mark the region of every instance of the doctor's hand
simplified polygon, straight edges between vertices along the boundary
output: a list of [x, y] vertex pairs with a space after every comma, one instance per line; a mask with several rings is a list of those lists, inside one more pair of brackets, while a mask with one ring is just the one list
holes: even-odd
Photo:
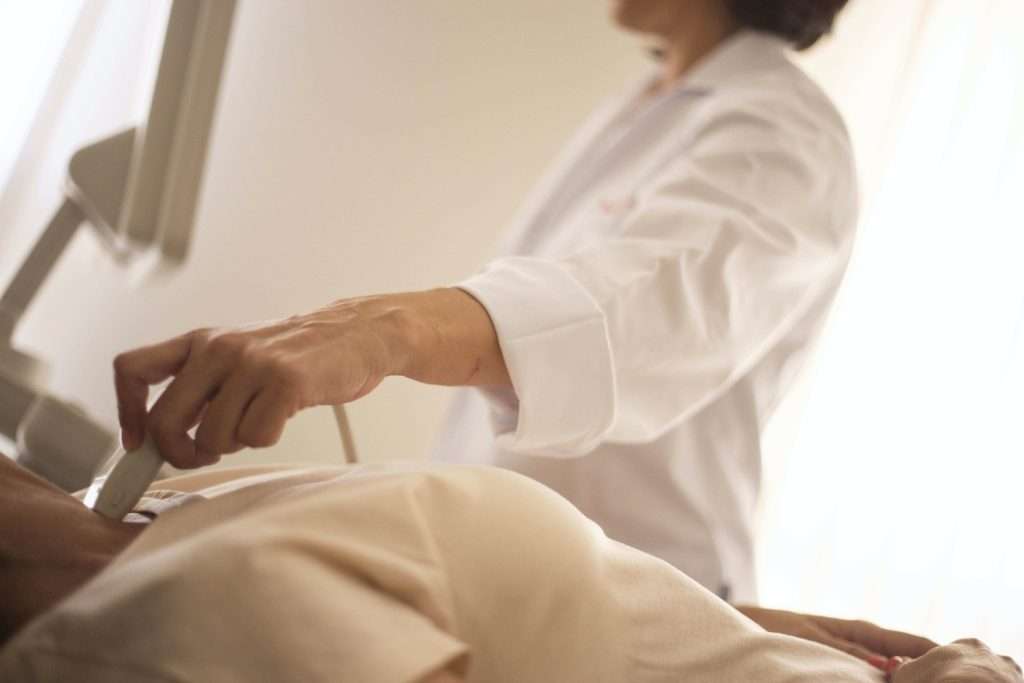
[[[202, 329], [119, 355], [113, 363], [123, 445], [129, 450], [139, 447], [148, 431], [165, 459], [179, 468], [192, 468], [216, 462], [221, 456], [248, 447], [266, 447], [277, 443], [289, 418], [308, 406], [345, 404], [369, 393], [388, 375], [403, 375], [426, 383], [454, 385], [510, 383], [490, 318], [476, 299], [459, 289], [440, 289], [421, 292], [344, 300], [303, 315], [231, 329]], [[148, 387], [172, 378], [171, 382], [147, 414]], [[194, 440], [188, 433], [198, 425]]]
[[885, 629], [865, 621], [855, 621], [749, 606], [735, 606], [735, 608], [767, 631], [784, 634], [820, 643], [845, 652], [887, 672], [894, 657], [918, 658], [938, 646], [929, 639], [909, 634]]
[[1020, 667], [1013, 659], [993, 653], [984, 643], [975, 639], [965, 639], [932, 650], [920, 658], [904, 663], [893, 672], [890, 679], [894, 683], [1024, 683]]

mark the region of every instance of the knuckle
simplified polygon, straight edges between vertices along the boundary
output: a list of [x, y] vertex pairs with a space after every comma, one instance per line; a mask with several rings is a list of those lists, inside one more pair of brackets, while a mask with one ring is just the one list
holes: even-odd
[[923, 656], [915, 661], [931, 662], [935, 665], [941, 665], [947, 662], [956, 660], [962, 657], [963, 652], [960, 646], [955, 643], [937, 647], [931, 650]]
[[264, 351], [258, 346], [246, 343], [240, 345], [238, 352], [238, 358], [241, 364], [256, 368], [260, 367], [264, 360]]
[[114, 358], [112, 365], [115, 376], [125, 376], [131, 373], [132, 369], [132, 358], [129, 352], [118, 353]]
[[202, 352], [206, 350], [217, 333], [211, 328], [201, 328], [192, 331], [183, 336], [188, 340], [189, 351], [190, 355]]
[[277, 389], [286, 393], [296, 391], [301, 387], [302, 381], [302, 374], [298, 367], [287, 359], [279, 356], [267, 360], [267, 369], [271, 382]]
[[988, 647], [980, 639], [974, 638], [957, 639], [956, 644], [962, 645], [974, 649], [983, 650], [987, 651]]
[[243, 338], [238, 335], [230, 333], [219, 333], [211, 336], [206, 340], [204, 351], [215, 358], [225, 360], [233, 360], [238, 358], [245, 349], [245, 344]]
[[220, 446], [220, 440], [213, 434], [209, 431], [203, 431], [201, 430], [196, 433], [195, 443], [198, 450], [211, 455], [218, 455], [225, 451]]

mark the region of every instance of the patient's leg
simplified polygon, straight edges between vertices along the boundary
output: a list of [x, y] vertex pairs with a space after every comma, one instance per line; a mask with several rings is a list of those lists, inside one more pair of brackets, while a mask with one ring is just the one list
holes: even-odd
[[0, 454], [0, 645], [7, 641], [20, 627], [83, 584], [104, 567], [139, 533], [142, 527], [106, 519], [89, 510], [79, 501]]

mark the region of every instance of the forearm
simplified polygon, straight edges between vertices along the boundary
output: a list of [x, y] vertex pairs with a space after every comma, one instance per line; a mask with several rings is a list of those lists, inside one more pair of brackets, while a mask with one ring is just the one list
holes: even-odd
[[[119, 415], [125, 448], [138, 448], [148, 430], [164, 458], [181, 469], [210, 464], [223, 455], [248, 447], [266, 447], [278, 442], [287, 421], [300, 410], [318, 405], [340, 405], [366, 396], [387, 376], [401, 375], [426, 383], [448, 385], [509, 385], [510, 380], [491, 320], [482, 305], [462, 290], [450, 288], [342, 300], [308, 313], [237, 328], [196, 330], [168, 340], [119, 355], [114, 362]], [[147, 410], [150, 385], [173, 378], [159, 399]], [[198, 424], [193, 440], [188, 432]]]
[[493, 324], [486, 310], [477, 300], [463, 290], [455, 288], [442, 288], [417, 292], [387, 295], [364, 299], [343, 301], [335, 305], [344, 308], [353, 305], [361, 307], [381, 336], [389, 358], [388, 374], [404, 376], [425, 383], [443, 385], [509, 385], [510, 380]]

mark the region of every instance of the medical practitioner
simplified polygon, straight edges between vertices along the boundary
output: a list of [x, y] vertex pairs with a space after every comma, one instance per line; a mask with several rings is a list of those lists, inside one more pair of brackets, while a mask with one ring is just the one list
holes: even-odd
[[[616, 23], [656, 41], [657, 65], [650, 74], [587, 121], [534, 193], [508, 235], [503, 256], [457, 287], [339, 301], [313, 312], [238, 329], [203, 329], [118, 356], [114, 366], [125, 445], [137, 446], [148, 429], [166, 458], [179, 467], [198, 467], [242, 448], [269, 446], [278, 440], [287, 420], [302, 408], [355, 401], [391, 374], [429, 383], [462, 386], [437, 451], [438, 460], [494, 464], [528, 474], [564, 495], [612, 537], [665, 559], [725, 599], [741, 603], [755, 601], [753, 521], [761, 473], [760, 433], [820, 330], [849, 258], [857, 211], [855, 173], [847, 131], [826, 95], [787, 58], [787, 48], [806, 48], [827, 32], [846, 0], [613, 0]], [[147, 415], [146, 402], [149, 385], [175, 378]]]

